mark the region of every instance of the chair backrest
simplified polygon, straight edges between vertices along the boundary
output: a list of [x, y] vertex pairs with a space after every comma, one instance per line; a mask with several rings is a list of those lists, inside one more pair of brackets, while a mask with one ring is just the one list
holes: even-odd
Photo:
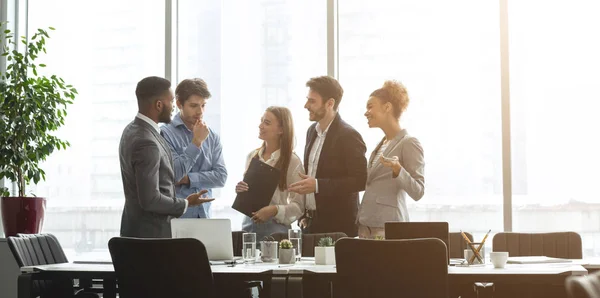
[[378, 297], [448, 297], [448, 282], [447, 249], [443, 241], [435, 238], [403, 240], [381, 240], [342, 238], [336, 244], [335, 249], [337, 276], [334, 282], [334, 292], [336, 297]]
[[[468, 248], [467, 244], [460, 232], [449, 232], [448, 242], [449, 258], [464, 258], [464, 250]], [[470, 241], [473, 242], [473, 237], [471, 233], [465, 232], [465, 234]]]
[[177, 297], [181, 298], [194, 297], [215, 297], [213, 278], [205, 246], [199, 240], [189, 238], [167, 239], [144, 239], [116, 237], [109, 240], [108, 244], [117, 279], [120, 298], [140, 297], [155, 298], [162, 297]]
[[302, 249], [301, 251], [302, 257], [314, 257], [314, 248], [318, 245], [319, 239], [327, 237], [331, 237], [334, 242], [342, 238], [347, 237], [346, 233], [340, 232], [336, 232], [332, 233], [305, 234], [302, 235]]
[[[385, 239], [407, 239], [430, 238], [436, 238], [442, 240], [447, 248], [449, 247], [449, 226], [447, 222], [386, 222], [384, 226], [385, 228]], [[447, 263], [450, 262], [448, 258]]]
[[572, 276], [567, 278], [565, 282], [566, 289], [568, 294], [570, 298], [591, 298], [600, 297], [600, 272], [596, 272], [596, 273], [588, 275], [580, 276]]
[[280, 242], [281, 240], [288, 239], [288, 233], [281, 232], [279, 233], [274, 233], [269, 236], [273, 237], [274, 241], [276, 241]]
[[495, 235], [493, 239], [493, 251], [504, 251], [509, 252], [509, 256], [543, 256], [561, 258], [578, 259], [582, 259], [582, 241], [580, 235], [575, 232], [532, 233], [523, 233], [503, 232]]
[[245, 233], [245, 231], [232, 231], [232, 242], [233, 252], [234, 256], [242, 256], [243, 242], [243, 233]]
[[[49, 248], [49, 242], [54, 242], [53, 246], [61, 247], [52, 235], [46, 234], [30, 234], [26, 235], [19, 235], [19, 237], [8, 237], [8, 245], [19, 267], [61, 263], [56, 261], [52, 252]], [[71, 280], [67, 279], [59, 279], [57, 280], [36, 280], [33, 284], [33, 296], [46, 295], [50, 296], [55, 295], [67, 297], [73, 295], [73, 285]]]
[[23, 238], [30, 238], [37, 239], [33, 241], [38, 243], [39, 247], [42, 251], [45, 257], [48, 264], [67, 263], [69, 262], [63, 249], [55, 235], [47, 233], [41, 234], [20, 234], [20, 233], [16, 236]]

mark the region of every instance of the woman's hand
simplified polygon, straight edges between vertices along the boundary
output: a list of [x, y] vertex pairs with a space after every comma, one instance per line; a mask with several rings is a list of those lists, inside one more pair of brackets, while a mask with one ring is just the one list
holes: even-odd
[[248, 184], [246, 182], [242, 181], [240, 181], [236, 186], [236, 193], [239, 193], [244, 192], [249, 190]]
[[393, 170], [393, 176], [394, 178], [398, 176], [400, 171], [402, 167], [397, 156], [393, 156], [392, 158], [386, 158], [382, 156], [380, 158], [380, 163], [381, 161], [382, 165], [390, 168]]
[[274, 205], [270, 205], [260, 209], [259, 211], [255, 212], [252, 213], [252, 220], [255, 222], [259, 223], [263, 223], [265, 222], [276, 215], [278, 210], [276, 206]]

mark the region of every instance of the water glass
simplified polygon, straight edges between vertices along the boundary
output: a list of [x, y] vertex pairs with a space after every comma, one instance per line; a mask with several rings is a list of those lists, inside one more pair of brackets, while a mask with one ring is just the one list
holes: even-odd
[[243, 259], [246, 264], [254, 264], [256, 260], [256, 233], [243, 233], [243, 240], [242, 253]]
[[288, 238], [292, 244], [295, 250], [296, 260], [300, 260], [301, 256], [302, 240], [302, 233], [300, 229], [289, 229], [288, 232]]

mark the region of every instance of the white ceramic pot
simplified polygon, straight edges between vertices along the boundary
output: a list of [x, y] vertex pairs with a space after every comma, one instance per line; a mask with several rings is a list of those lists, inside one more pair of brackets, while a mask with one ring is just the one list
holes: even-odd
[[279, 263], [282, 264], [295, 264], [296, 260], [295, 251], [295, 249], [286, 249], [280, 248], [279, 251]]
[[326, 247], [321, 247], [317, 246], [316, 248], [315, 246], [315, 264], [318, 265], [334, 265], [335, 263], [335, 248], [334, 246]]

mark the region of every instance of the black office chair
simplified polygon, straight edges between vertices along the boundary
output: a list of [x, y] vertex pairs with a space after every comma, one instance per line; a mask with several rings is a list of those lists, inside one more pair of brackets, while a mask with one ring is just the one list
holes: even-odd
[[370, 297], [374, 298], [403, 297], [448, 297], [448, 280], [447, 249], [443, 241], [433, 238], [402, 240], [381, 240], [342, 238], [336, 244], [335, 249], [337, 273], [333, 290], [335, 297]]
[[[9, 247], [19, 267], [52, 264], [64, 263], [65, 257], [57, 252], [53, 252], [51, 247], [61, 246], [53, 235], [45, 234], [31, 235], [19, 235], [22, 237], [9, 237], [8, 240]], [[63, 278], [64, 279], [46, 280], [34, 280], [32, 287], [32, 297], [52, 298], [57, 297], [99, 297], [96, 293], [75, 289], [72, 280]]]
[[173, 239], [144, 239], [116, 237], [109, 240], [108, 244], [116, 275], [119, 289], [119, 298], [135, 298], [139, 297], [152, 298], [175, 297], [182, 298], [215, 297], [214, 283], [211, 269], [205, 246], [199, 240], [187, 238]]

